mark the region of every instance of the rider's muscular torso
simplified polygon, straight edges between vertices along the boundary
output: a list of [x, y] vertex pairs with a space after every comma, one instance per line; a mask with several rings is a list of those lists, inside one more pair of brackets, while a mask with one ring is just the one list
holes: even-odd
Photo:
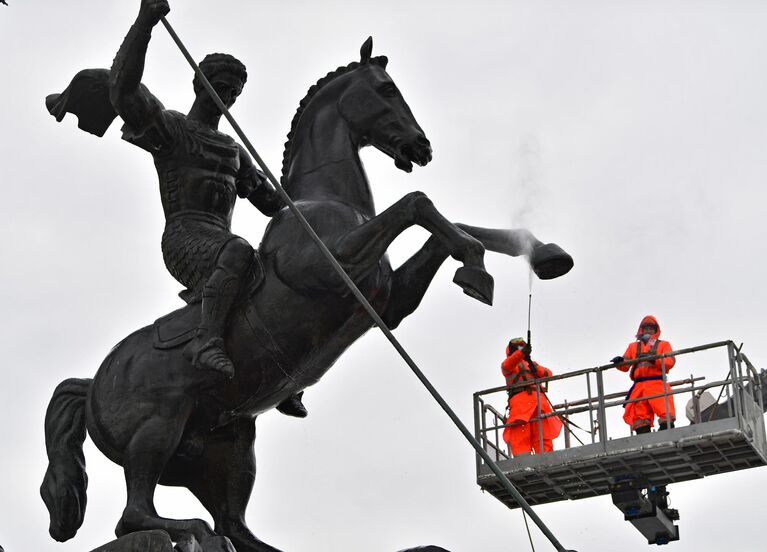
[[[139, 15], [116, 55], [110, 74], [110, 101], [125, 122], [124, 138], [152, 154], [158, 174], [166, 225], [162, 240], [163, 259], [170, 273], [188, 288], [183, 297], [188, 300], [202, 299], [201, 322], [197, 336], [187, 348], [186, 353], [195, 366], [221, 372], [230, 377], [234, 375], [234, 367], [225, 350], [224, 335], [229, 312], [248, 270], [258, 268], [252, 247], [243, 239], [231, 233], [231, 217], [237, 196], [247, 198], [264, 213], [271, 216], [282, 207], [280, 199], [267, 185], [263, 174], [256, 170], [246, 152], [233, 139], [217, 130], [222, 112], [200, 82], [195, 79], [195, 100], [187, 116], [167, 109], [140, 84], [151, 31], [169, 9], [165, 0], [142, 0]], [[244, 65], [230, 55], [212, 53], [199, 66], [225, 105], [232, 106], [248, 78]]]

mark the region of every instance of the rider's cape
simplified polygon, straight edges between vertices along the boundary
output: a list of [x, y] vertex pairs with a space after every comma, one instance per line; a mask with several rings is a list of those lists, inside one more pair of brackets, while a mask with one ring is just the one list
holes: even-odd
[[[46, 97], [46, 106], [49, 112], [60, 122], [68, 112], [78, 117], [78, 128], [100, 137], [104, 135], [106, 131], [117, 116], [109, 96], [109, 81], [110, 71], [106, 69], [86, 69], [77, 73], [67, 88], [61, 94], [52, 94]], [[141, 87], [145, 88], [142, 83]]]

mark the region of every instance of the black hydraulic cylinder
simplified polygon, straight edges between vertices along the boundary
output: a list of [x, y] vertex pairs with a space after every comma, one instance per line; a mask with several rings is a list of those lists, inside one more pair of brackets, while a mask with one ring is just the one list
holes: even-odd
[[610, 484], [611, 495], [613, 502], [624, 515], [624, 519], [629, 522], [648, 540], [648, 544], [664, 545], [679, 539], [679, 528], [672, 522], [679, 519], [678, 511], [668, 508], [667, 493], [665, 486], [651, 486], [640, 476], [628, 475], [613, 479]]

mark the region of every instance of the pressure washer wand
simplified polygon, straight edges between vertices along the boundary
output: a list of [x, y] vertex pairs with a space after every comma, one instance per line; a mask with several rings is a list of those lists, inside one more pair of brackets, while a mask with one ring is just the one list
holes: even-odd
[[528, 345], [531, 345], [531, 301], [532, 295], [533, 294], [529, 293], [528, 304], [528, 314], [527, 337], [527, 341]]
[[[533, 294], [529, 293], [528, 302], [528, 317], [527, 340], [528, 345], [531, 345], [531, 300]], [[556, 415], [561, 421], [569, 426], [573, 426], [584, 431], [583, 428], [572, 422], [568, 419], [562, 416]], [[577, 435], [574, 434], [570, 428], [570, 434], [582, 445], [584, 444]], [[544, 393], [544, 397], [545, 397], [552, 410], [554, 410], [553, 404]], [[544, 385], [548, 388], [548, 382]]]

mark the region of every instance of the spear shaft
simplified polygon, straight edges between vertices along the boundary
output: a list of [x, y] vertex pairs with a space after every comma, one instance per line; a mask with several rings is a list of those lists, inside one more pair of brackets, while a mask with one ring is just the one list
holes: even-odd
[[278, 193], [304, 229], [349, 288], [352, 293], [417, 377], [498, 479], [500, 484], [517, 502], [523, 510], [527, 513], [558, 552], [568, 552], [565, 548], [483, 448], [413, 360], [388, 327], [331, 253], [274, 176], [220, 98], [166, 18], [162, 16], [160, 20], [214, 101], [243, 143], [247, 150], [261, 168]]

